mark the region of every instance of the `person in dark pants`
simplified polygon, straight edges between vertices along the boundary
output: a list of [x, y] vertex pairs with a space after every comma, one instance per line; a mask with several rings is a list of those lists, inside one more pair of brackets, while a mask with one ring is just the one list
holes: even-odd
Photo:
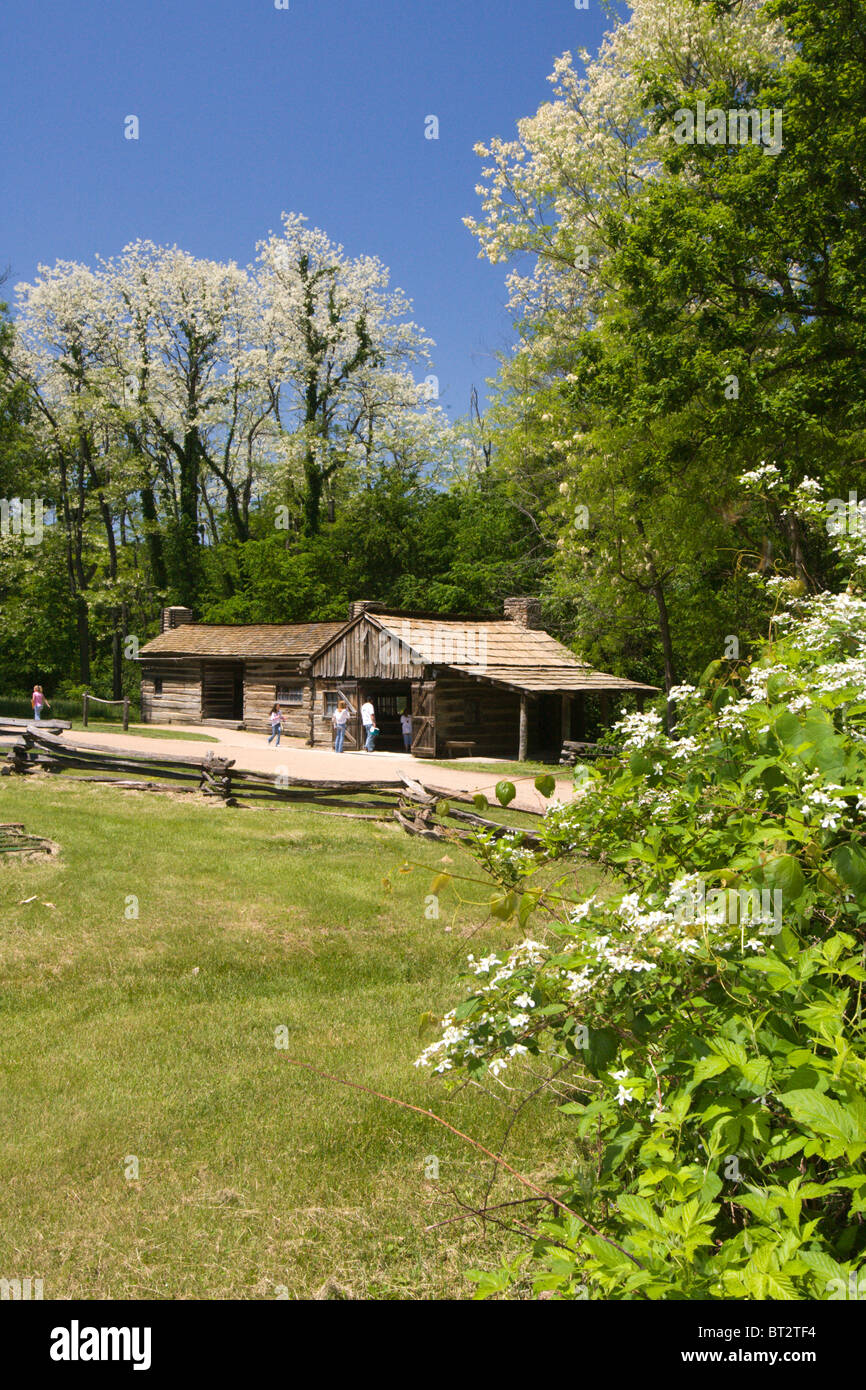
[[379, 733], [376, 723], [374, 707], [372, 703], [368, 698], [361, 706], [361, 716], [365, 734], [365, 740], [364, 751], [372, 753], [375, 749], [375, 740]]

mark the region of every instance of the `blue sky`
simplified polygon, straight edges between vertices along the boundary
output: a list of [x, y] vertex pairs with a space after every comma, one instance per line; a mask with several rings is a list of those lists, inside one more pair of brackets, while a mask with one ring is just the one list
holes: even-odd
[[[496, 354], [514, 341], [504, 291], [505, 267], [483, 263], [461, 218], [478, 212], [481, 162], [472, 150], [475, 141], [515, 134], [515, 123], [549, 97], [547, 77], [558, 53], [585, 46], [594, 52], [607, 25], [598, 0], [579, 11], [572, 0], [289, 0], [288, 10], [276, 10], [274, 0], [94, 0], [50, 5], [33, 0], [5, 0], [3, 15], [0, 266], [10, 266], [12, 283], [33, 278], [38, 263], [114, 254], [137, 237], [180, 246], [196, 255], [251, 262], [256, 241], [278, 226], [282, 210], [300, 211], [351, 253], [378, 254], [415, 305], [415, 318], [437, 342], [434, 363], [445, 407], [455, 416], [466, 412], [471, 386], [494, 374]], [[140, 118], [139, 140], [124, 139], [124, 118], [132, 113]], [[439, 117], [439, 140], [424, 139], [425, 116]]]

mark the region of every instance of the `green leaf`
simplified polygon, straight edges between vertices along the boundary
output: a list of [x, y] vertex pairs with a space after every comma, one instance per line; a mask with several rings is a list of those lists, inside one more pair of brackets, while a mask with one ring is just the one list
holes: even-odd
[[633, 751], [629, 758], [629, 767], [634, 776], [644, 776], [653, 771], [653, 762], [646, 755], [639, 751]]
[[866, 1123], [861, 1109], [860, 1114], [854, 1107], [844, 1105], [828, 1096], [812, 1090], [782, 1092], [778, 1099], [790, 1112], [794, 1120], [818, 1134], [849, 1144], [866, 1144]]
[[479, 813], [489, 809], [489, 800], [483, 792], [478, 792], [472, 796], [472, 804]]
[[710, 1040], [708, 1044], [714, 1053], [724, 1060], [726, 1066], [733, 1066], [742, 1071], [747, 1067], [748, 1058], [744, 1047], [740, 1044], [729, 1039], [717, 1036]]
[[664, 1234], [664, 1229], [660, 1217], [646, 1198], [627, 1194], [622, 1194], [617, 1199], [617, 1205], [624, 1216], [632, 1222], [636, 1221], [658, 1234]]
[[784, 854], [769, 861], [764, 867], [765, 877], [772, 887], [780, 890], [787, 903], [795, 901], [804, 893], [806, 881], [798, 861], [793, 855]]
[[590, 1027], [587, 1031], [588, 1038], [587, 1046], [584, 1052], [587, 1068], [594, 1074], [607, 1067], [617, 1054], [619, 1042], [618, 1035], [612, 1029], [606, 1028], [595, 1029]]
[[530, 893], [525, 893], [520, 898], [518, 909], [518, 922], [521, 927], [525, 926], [528, 919], [537, 906], [538, 902], [537, 895]]
[[515, 913], [518, 902], [518, 895], [512, 891], [492, 895], [489, 904], [489, 912], [498, 919], [505, 921], [509, 920]]
[[718, 1055], [711, 1054], [697, 1061], [693, 1070], [693, 1077], [696, 1082], [700, 1082], [721, 1074], [729, 1068], [732, 1063], [727, 1059]]
[[516, 795], [516, 789], [513, 783], [507, 780], [501, 780], [496, 784], [495, 793], [497, 799], [503, 807], [507, 807], [514, 799]]
[[615, 1171], [624, 1160], [630, 1150], [643, 1136], [643, 1129], [638, 1125], [632, 1125], [613, 1136], [604, 1151], [601, 1168], [601, 1176], [603, 1177]]
[[850, 842], [838, 846], [831, 855], [831, 862], [842, 880], [857, 894], [866, 893], [866, 852], [861, 845], [855, 842]]
[[550, 774], [541, 774], [535, 778], [534, 785], [540, 794], [547, 798], [551, 797], [555, 791], [556, 785], [555, 778]]

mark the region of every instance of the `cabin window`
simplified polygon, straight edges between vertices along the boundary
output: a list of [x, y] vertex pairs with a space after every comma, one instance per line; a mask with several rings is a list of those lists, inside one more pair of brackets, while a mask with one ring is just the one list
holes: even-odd
[[153, 682], [154, 686], [154, 696], [161, 696], [163, 692], [163, 678], [155, 677]]
[[396, 717], [402, 710], [407, 701], [405, 696], [399, 696], [395, 694], [380, 694], [376, 700], [377, 713], [383, 715]]
[[276, 703], [292, 706], [299, 706], [303, 704], [303, 687], [299, 686], [277, 686], [275, 697]]
[[338, 701], [340, 697], [337, 691], [325, 691], [323, 694], [323, 703], [324, 713], [326, 717], [330, 717], [336, 712]]

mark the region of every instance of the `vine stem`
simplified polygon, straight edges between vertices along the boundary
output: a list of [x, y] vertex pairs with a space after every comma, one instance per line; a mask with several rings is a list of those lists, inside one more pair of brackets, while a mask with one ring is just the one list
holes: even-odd
[[365, 1093], [392, 1105], [409, 1110], [432, 1120], [487, 1156], [514, 1176], [518, 1182], [544, 1200], [582, 1222], [594, 1235], [614, 1247], [641, 1269], [646, 1268], [637, 1258], [617, 1242], [600, 1231], [588, 1219], [553, 1195], [544, 1191], [514, 1168], [499, 1154], [494, 1153], [471, 1136], [461, 1131], [433, 1111], [383, 1093], [357, 1082], [328, 1073], [312, 1064], [291, 1058], [285, 1058], [285, 1062], [289, 1065], [305, 1069], [322, 1078]]

